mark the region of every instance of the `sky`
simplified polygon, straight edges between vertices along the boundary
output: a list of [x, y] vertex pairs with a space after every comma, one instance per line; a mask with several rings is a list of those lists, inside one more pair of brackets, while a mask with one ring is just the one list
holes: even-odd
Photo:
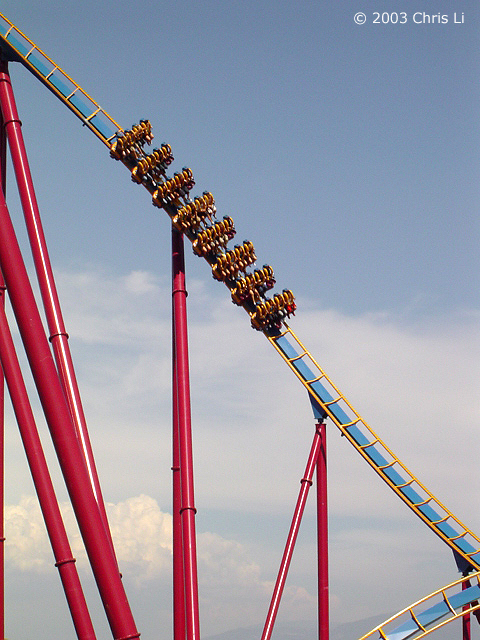
[[[220, 214], [234, 217], [238, 240], [252, 240], [260, 265], [271, 264], [280, 290], [291, 288], [299, 306], [291, 327], [352, 404], [410, 470], [474, 532], [480, 531], [478, 470], [479, 288], [479, 101], [480, 11], [476, 2], [363, 2], [190, 0], [132, 3], [88, 0], [78, 3], [2, 0], [0, 11], [52, 58], [125, 129], [144, 117], [151, 120], [156, 143], [171, 143], [177, 170], [191, 166], [196, 182], [192, 195], [212, 191]], [[21, 65], [10, 64], [11, 75], [93, 446], [125, 585], [142, 639], [171, 637], [171, 449], [170, 222], [91, 133]], [[187, 279], [201, 620], [203, 637], [264, 622], [315, 426], [305, 391], [260, 333], [251, 330], [246, 314], [230, 302], [228, 292], [187, 248]], [[398, 610], [458, 577], [451, 552], [404, 506], [329, 423], [328, 430], [330, 589], [332, 626]], [[74, 636], [11, 409], [6, 407], [6, 636], [11, 640]], [[278, 621], [315, 619], [315, 514], [313, 502], [307, 508]], [[42, 416], [37, 419], [99, 637], [110, 637], [73, 522]], [[11, 169], [6, 195], [29, 270], [33, 271]], [[405, 12], [405, 24], [381, 23], [396, 13]], [[359, 11], [367, 15], [364, 25], [353, 21]], [[447, 22], [428, 20], [439, 13]]]

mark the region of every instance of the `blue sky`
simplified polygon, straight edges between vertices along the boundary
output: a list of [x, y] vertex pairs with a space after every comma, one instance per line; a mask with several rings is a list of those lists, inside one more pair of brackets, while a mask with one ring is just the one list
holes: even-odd
[[[126, 2], [40, 3], [4, 0], [1, 11], [81, 85], [125, 129], [143, 117], [152, 120], [156, 141], [172, 144], [176, 168], [191, 166], [197, 183], [192, 193], [213, 192], [220, 214], [234, 217], [238, 238], [253, 241], [259, 262], [273, 265], [279, 289], [292, 288], [299, 311], [291, 325], [347, 397], [400, 458], [452, 511], [478, 532], [478, 478], [467, 452], [478, 447], [479, 165], [478, 87], [480, 18], [477, 4], [421, 6], [413, 2], [358, 3], [214, 1], [145, 2], [139, 7]], [[142, 637], [169, 637], [170, 389], [169, 222], [88, 130], [36, 80], [16, 63], [11, 71], [25, 137], [105, 495], [124, 549], [125, 574]], [[263, 620], [312, 435], [312, 421], [305, 393], [263, 338], [250, 329], [247, 317], [230, 303], [225, 289], [210, 277], [208, 266], [187, 252], [195, 459], [204, 636]], [[332, 618], [335, 624], [399, 609], [456, 577], [451, 554], [397, 501], [331, 427], [329, 439]], [[49, 584], [39, 608], [53, 610], [41, 632], [74, 638], [44, 540], [32, 534], [38, 515], [14, 424], [8, 431], [8, 467], [15, 479], [6, 488], [10, 527], [8, 638], [27, 640], [36, 628], [15, 608], [21, 583], [28, 586], [22, 598], [31, 605], [33, 584]], [[313, 511], [308, 511], [282, 615], [286, 619], [314, 617]], [[394, 11], [405, 11], [408, 24], [371, 24], [375, 11]], [[413, 24], [414, 12], [449, 15], [448, 24]], [[7, 188], [11, 212], [25, 241], [13, 183]], [[357, 25], [352, 19], [359, 10], [367, 14], [367, 24]], [[150, 539], [147, 513], [161, 532]], [[464, 13], [464, 24], [453, 24], [453, 12]], [[97, 611], [99, 636], [105, 624]]]

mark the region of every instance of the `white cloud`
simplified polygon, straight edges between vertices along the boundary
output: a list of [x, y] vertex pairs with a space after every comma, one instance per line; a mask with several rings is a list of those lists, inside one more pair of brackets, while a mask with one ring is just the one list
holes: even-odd
[[7, 541], [6, 546], [6, 560], [22, 570], [44, 571], [53, 561], [53, 555], [46, 546], [47, 539], [40, 509], [36, 498], [30, 496], [23, 497], [19, 505], [5, 505], [5, 529]]
[[[134, 578], [139, 586], [145, 582], [170, 575], [172, 551], [172, 515], [162, 511], [152, 496], [140, 495], [115, 504], [107, 503], [106, 507], [118, 562], [124, 574]], [[244, 546], [236, 540], [226, 539], [215, 533], [205, 532], [198, 534], [197, 552], [201, 585], [210, 588], [232, 586], [249, 590], [254, 586], [263, 592], [270, 582], [261, 582], [261, 566], [251, 559]], [[34, 496], [23, 496], [19, 504], [5, 506], [5, 525], [7, 541], [7, 561], [21, 570], [32, 570], [36, 572], [49, 571], [54, 561], [38, 501]], [[72, 549], [80, 569], [85, 569], [87, 561], [86, 556], [70, 503], [62, 503], [60, 507]]]
[[116, 504], [107, 503], [107, 511], [118, 560], [122, 567], [122, 571], [131, 573], [139, 583], [149, 580], [160, 575], [164, 576], [170, 571], [172, 546], [172, 519], [171, 514], [162, 512], [154, 499], [146, 495], [142, 495]]
[[133, 271], [125, 277], [125, 284], [128, 291], [134, 294], [141, 295], [155, 293], [158, 287], [157, 280], [153, 275], [154, 274], [144, 271]]
[[[171, 559], [168, 538], [169, 514], [157, 507], [170, 502], [170, 292], [166, 283], [143, 271], [114, 277], [93, 269], [85, 273], [60, 273], [66, 318], [104, 493], [112, 503], [110, 516], [124, 570], [140, 586], [165, 576]], [[391, 449], [447, 507], [475, 531], [480, 531], [480, 518], [472, 507], [480, 498], [473, 452], [479, 448], [478, 411], [479, 348], [478, 315], [471, 311], [419, 321], [380, 312], [354, 317], [331, 310], [315, 310], [307, 300], [291, 325], [335, 383]], [[189, 318], [194, 451], [197, 509], [226, 510], [252, 514], [251, 522], [262, 519], [262, 513], [291, 515], [313, 435], [313, 420], [305, 391], [261, 334], [251, 331], [247, 315], [224, 297], [213, 295], [199, 282], [190, 283]], [[400, 577], [390, 581], [389, 601], [400, 607], [456, 576], [451, 554], [420, 522], [411, 525], [413, 516], [330, 424], [328, 428], [329, 506], [331, 515], [332, 599], [340, 611], [371, 573], [390, 566]], [[281, 557], [282, 547], [267, 550], [262, 540], [250, 554], [243, 535], [223, 537], [211, 529], [199, 535], [199, 569], [204, 610], [217, 631], [230, 619], [234, 628], [242, 606], [254, 623], [265, 615], [273, 572], [272, 556]], [[9, 560], [20, 568], [36, 553], [37, 560], [29, 566], [41, 570], [53, 561], [47, 545], [39, 542], [41, 519], [30, 503], [18, 500], [11, 512], [9, 541], [23, 533]], [[312, 556], [301, 550], [298, 574], [310, 584], [304, 593], [301, 587], [290, 587], [284, 611], [312, 610], [308, 590], [313, 582]], [[365, 597], [351, 616], [376, 614], [376, 602], [386, 594], [379, 580], [372, 580], [364, 591]], [[395, 552], [395, 544], [410, 551], [402, 555]]]
[[88, 344], [98, 344], [121, 347], [132, 346], [136, 344], [145, 345], [149, 342], [161, 340], [164, 333], [169, 331], [168, 307], [164, 308], [163, 299], [169, 300], [170, 293], [163, 280], [150, 273], [142, 271], [134, 271], [124, 276], [120, 276], [104, 273], [99, 269], [92, 268], [87, 271], [77, 273], [58, 271], [55, 276], [70, 337]]
[[[140, 583], [167, 573], [170, 567], [172, 543], [171, 514], [162, 512], [153, 498], [142, 495], [115, 504], [107, 503], [106, 507], [118, 561], [124, 573], [128, 573]], [[7, 505], [5, 510], [6, 550], [7, 561], [22, 570], [49, 571], [53, 563], [53, 556], [48, 540], [42, 516], [37, 499], [31, 496], [24, 496], [18, 505]], [[73, 511], [70, 503], [62, 503], [60, 507], [74, 556], [80, 569], [85, 569], [87, 560], [80, 534], [76, 525]]]
[[199, 553], [198, 558], [202, 566], [201, 583], [223, 585], [231, 584], [232, 576], [236, 584], [249, 587], [252, 583], [259, 583], [260, 566], [248, 558], [242, 545], [236, 541], [224, 539], [216, 533], [205, 532], [199, 535]]
[[[470, 497], [458, 490], [453, 478], [460, 473], [473, 486], [476, 471], [474, 465], [465, 464], [464, 442], [474, 451], [480, 444], [480, 434], [476, 424], [479, 406], [476, 389], [479, 372], [478, 316], [471, 312], [414, 323], [382, 312], [351, 317], [332, 310], [309, 310], [291, 321], [294, 329], [340, 389], [386, 443], [450, 509], [458, 502], [463, 515], [470, 505]], [[191, 379], [194, 447], [198, 494], [204, 506], [218, 508], [235, 503], [239, 509], [287, 508], [306, 459], [313, 432], [311, 413], [305, 391], [262, 336], [250, 329], [247, 315], [224, 298], [213, 297], [195, 280], [191, 286], [199, 295], [189, 297]], [[106, 275], [93, 269], [85, 273], [59, 273], [66, 310], [67, 329], [72, 335], [75, 362], [80, 363], [80, 383], [94, 440], [98, 445], [101, 475], [105, 479], [107, 497], [112, 486], [117, 496], [123, 483], [116, 470], [133, 457], [141, 467], [142, 457], [158, 455], [157, 462], [166, 470], [160, 481], [162, 503], [169, 501], [169, 487], [170, 389], [170, 295], [166, 283], [143, 271], [120, 276]], [[339, 514], [375, 515], [381, 509], [395, 515], [400, 505], [389, 498], [370, 469], [330, 427], [331, 510]], [[121, 495], [151, 491], [150, 487], [135, 485]], [[448, 478], [437, 461], [449, 458]], [[112, 456], [117, 456], [118, 465], [112, 466]], [[336, 483], [336, 469], [343, 469]]]
[[[215, 533], [205, 532], [199, 534], [197, 540], [197, 552], [201, 608], [205, 619], [205, 627], [212, 633], [244, 624], [246, 620], [261, 621], [266, 612], [274, 583], [262, 579], [262, 567], [251, 558], [244, 546], [237, 541], [225, 538]], [[162, 512], [154, 499], [146, 495], [140, 495], [116, 504], [107, 504], [107, 511], [118, 562], [123, 575], [139, 589], [151, 589], [159, 580], [170, 581], [172, 568], [172, 514]], [[5, 511], [5, 525], [7, 541], [6, 558], [8, 567], [41, 574], [52, 572], [54, 560], [47, 537], [38, 501], [33, 496], [24, 496], [18, 505], [7, 505]], [[283, 609], [289, 617], [297, 618], [313, 611], [314, 600], [304, 587], [291, 585], [286, 588]], [[87, 565], [87, 559], [70, 504], [62, 502], [61, 509], [73, 554], [77, 561], [76, 565], [84, 578]]]
[[[251, 559], [244, 546], [235, 540], [227, 540], [215, 533], [203, 533], [198, 536], [199, 585], [201, 612], [210, 633], [219, 633], [227, 629], [232, 629], [250, 624], [264, 624], [274, 587], [274, 582], [262, 579], [263, 572], [261, 566]], [[281, 606], [282, 615], [291, 620], [312, 619], [315, 614], [316, 598], [303, 587], [288, 583], [284, 590]]]

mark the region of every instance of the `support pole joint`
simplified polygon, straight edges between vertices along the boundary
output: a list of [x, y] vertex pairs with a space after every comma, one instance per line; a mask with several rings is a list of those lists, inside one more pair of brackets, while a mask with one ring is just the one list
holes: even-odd
[[58, 568], [59, 567], [65, 564], [71, 563], [75, 563], [76, 561], [76, 559], [72, 557], [71, 558], [67, 558], [62, 560], [57, 561], [54, 566]]
[[49, 341], [52, 342], [53, 342], [54, 338], [60, 337], [62, 336], [66, 338], [68, 341], [69, 337], [69, 334], [65, 332], [56, 332], [58, 333], [53, 333], [53, 334], [49, 336]]
[[197, 513], [197, 509], [195, 507], [189, 506], [185, 506], [187, 507], [182, 507], [180, 510], [180, 514], [181, 514], [185, 511], [193, 511], [194, 515], [195, 514]]

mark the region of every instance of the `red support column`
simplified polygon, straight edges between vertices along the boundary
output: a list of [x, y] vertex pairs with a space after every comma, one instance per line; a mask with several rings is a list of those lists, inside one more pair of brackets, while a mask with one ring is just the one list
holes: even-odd
[[[5, 393], [3, 369], [0, 366], [0, 637], [3, 640], [5, 636], [5, 580], [4, 557], [5, 538], [4, 523], [4, 484], [5, 480], [4, 467], [4, 409]], [[3, 118], [0, 111], [0, 188], [6, 198], [6, 149], [7, 143], [3, 123]], [[1, 299], [0, 303], [3, 311], [5, 303], [5, 286], [2, 274], [0, 272], [0, 291]]]
[[189, 375], [186, 300], [184, 250], [183, 235], [172, 227], [172, 261], [173, 335], [174, 373], [176, 380], [174, 384], [174, 425], [178, 425], [179, 458], [181, 495], [180, 514], [182, 539], [178, 541], [179, 528], [176, 532], [177, 537], [176, 544], [182, 544], [183, 554], [184, 588], [186, 631], [186, 640], [200, 640], [196, 542], [193, 467]]
[[[4, 410], [5, 396], [5, 384], [3, 368], [0, 366], [0, 484], [0, 582], [0, 638], [5, 639], [5, 543], [4, 504], [5, 466], [5, 426], [4, 422], [5, 414]], [[0, 272], [0, 312], [4, 312], [5, 308], [5, 293], [6, 289], [2, 275]]]
[[[173, 534], [173, 640], [185, 640], [185, 593], [182, 544], [181, 501], [180, 455], [179, 434], [177, 390], [177, 375], [175, 342], [173, 339], [172, 344], [172, 449], [172, 495]], [[172, 336], [174, 334], [173, 309], [172, 310]]]
[[58, 569], [76, 632], [79, 640], [95, 640], [95, 635], [82, 589], [77, 572], [60, 511], [31, 408], [27, 393], [3, 306], [0, 304], [0, 360], [7, 382], [12, 402], [40, 505]]
[[89, 475], [104, 525], [111, 541], [111, 536], [90, 440], [68, 342], [68, 336], [64, 323], [37, 202], [20, 123], [7, 65], [2, 63], [0, 77], [0, 104], [4, 120], [4, 125], [10, 147], [11, 154], [34, 261], [50, 334], [50, 338], [62, 384], [86, 462]]
[[2, 193], [0, 199], [0, 264], [28, 359], [72, 504], [113, 635], [116, 640], [134, 639], [139, 637], [120, 577], [110, 541], [106, 532], [93, 491], [84, 458], [43, 327], [7, 207]]
[[298, 533], [302, 518], [309, 490], [312, 484], [312, 479], [319, 455], [320, 447], [320, 426], [317, 425], [305, 471], [301, 482], [301, 486], [287, 540], [279, 571], [262, 635], [262, 640], [270, 640], [273, 630], [277, 614], [284, 588]]
[[318, 610], [319, 640], [328, 640], [329, 636], [329, 592], [328, 569], [328, 525], [327, 492], [327, 473], [326, 450], [326, 425], [323, 423], [318, 425], [320, 432], [321, 444], [317, 464], [317, 528], [318, 550]]
[[[471, 617], [470, 613], [466, 613], [462, 618], [462, 640], [470, 640], [471, 636]], [[472, 586], [470, 580], [462, 582], [462, 591]], [[469, 610], [469, 605], [465, 605], [462, 610]]]

